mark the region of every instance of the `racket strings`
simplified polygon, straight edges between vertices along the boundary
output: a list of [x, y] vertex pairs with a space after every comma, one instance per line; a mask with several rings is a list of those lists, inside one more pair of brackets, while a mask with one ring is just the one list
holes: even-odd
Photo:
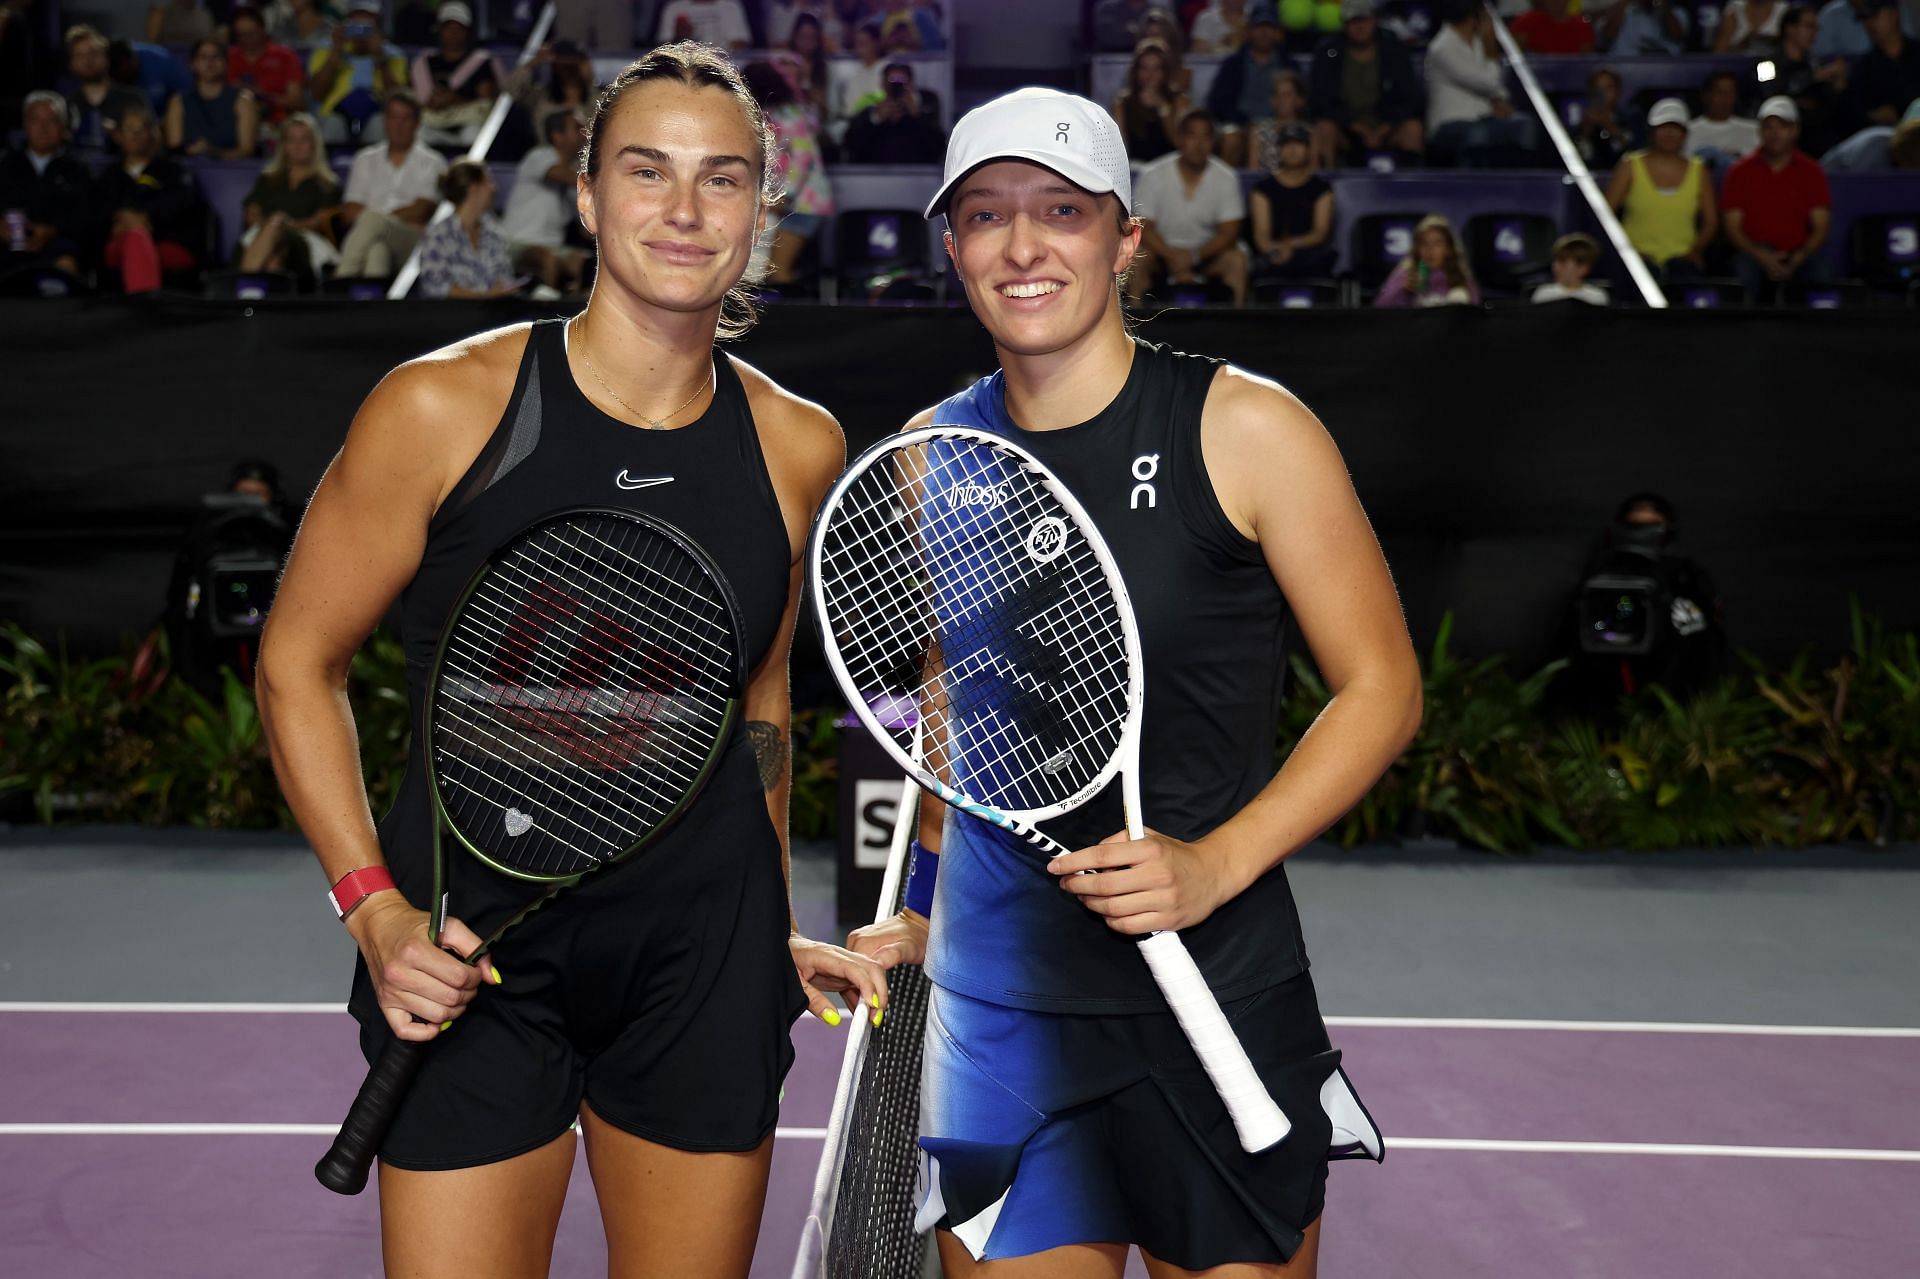
[[850, 484], [830, 514], [820, 553], [822, 598], [840, 656], [857, 686], [873, 696], [914, 701], [925, 721], [926, 766], [956, 788], [998, 807], [1028, 811], [1063, 802], [1097, 778], [1126, 727], [1130, 662], [1123, 623], [1101, 563], [1076, 527], [1072, 512], [1018, 459], [972, 440], [937, 439], [901, 448]]
[[471, 593], [447, 636], [434, 701], [434, 760], [449, 818], [467, 835], [505, 830], [481, 840], [496, 859], [529, 873], [564, 875], [591, 868], [634, 844], [677, 809], [714, 754], [739, 682], [738, 642], [728, 600], [705, 566], [670, 540], [637, 523], [607, 516], [590, 526], [575, 520], [535, 530], [497, 559], [493, 570]]

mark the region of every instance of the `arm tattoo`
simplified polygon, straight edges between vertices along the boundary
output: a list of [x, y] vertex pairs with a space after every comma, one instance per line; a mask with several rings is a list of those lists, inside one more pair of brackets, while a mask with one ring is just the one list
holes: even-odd
[[772, 792], [786, 776], [789, 761], [788, 745], [784, 731], [773, 723], [755, 720], [746, 722], [745, 730], [756, 759], [760, 778], [764, 790]]

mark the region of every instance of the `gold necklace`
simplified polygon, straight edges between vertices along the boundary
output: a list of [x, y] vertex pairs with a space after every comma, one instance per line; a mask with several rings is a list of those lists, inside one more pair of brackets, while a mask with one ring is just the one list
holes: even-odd
[[607, 394], [631, 414], [646, 422], [649, 429], [658, 430], [665, 429], [665, 423], [683, 411], [708, 388], [714, 373], [712, 366], [709, 367], [708, 376], [680, 406], [657, 419], [651, 417], [635, 408], [621, 397], [596, 370], [587, 350], [584, 320], [578, 322], [583, 331], [581, 351], [583, 362], [588, 371]]

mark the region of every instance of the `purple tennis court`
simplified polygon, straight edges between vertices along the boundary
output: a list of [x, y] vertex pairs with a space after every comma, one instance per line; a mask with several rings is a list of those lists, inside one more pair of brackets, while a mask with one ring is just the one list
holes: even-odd
[[[1679, 910], [1670, 936], [1656, 922], [1698, 885], [1698, 863], [1418, 861], [1314, 848], [1296, 873], [1324, 926], [1316, 951], [1335, 1041], [1390, 1144], [1386, 1163], [1334, 1165], [1323, 1251], [1324, 1274], [1565, 1275], [1896, 1275], [1920, 1252], [1920, 1108], [1912, 1103], [1920, 1052], [1911, 994], [1883, 964], [1911, 944], [1882, 928], [1910, 906], [1916, 880], [1911, 854], [1775, 866], [1771, 878], [1728, 884], [1710, 920]], [[0, 1274], [70, 1279], [111, 1276], [370, 1276], [380, 1273], [374, 1195], [344, 1200], [318, 1189], [310, 1173], [362, 1073], [351, 1023], [336, 1003], [261, 1001], [268, 988], [307, 996], [345, 982], [336, 938], [316, 932], [282, 940], [299, 961], [217, 973], [193, 929], [193, 884], [223, 883], [232, 910], [307, 870], [286, 848], [240, 849], [182, 834], [173, 849], [14, 833], [0, 847], [18, 888], [0, 912], [0, 1079]], [[806, 1017], [799, 1023], [753, 1275], [791, 1273], [846, 1033]], [[161, 936], [117, 930], [111, 902], [83, 917], [60, 881], [140, 858], [184, 905]], [[1356, 922], [1389, 903], [1420, 902], [1409, 929], [1451, 931], [1455, 895], [1483, 915], [1475, 940], [1452, 940], [1445, 972], [1434, 961], [1385, 980], [1368, 966], [1418, 939], [1367, 939]], [[1631, 982], [1645, 1021], [1594, 1015], [1622, 1004], [1622, 974], [1587, 973], [1581, 921], [1633, 901], [1641, 934], [1622, 964], [1676, 964], [1664, 983], [1647, 971]], [[603, 1243], [582, 1160], [557, 1242], [555, 1275], [603, 1274]], [[1768, 962], [1769, 913], [1793, 898], [1811, 929], [1797, 949]], [[829, 863], [817, 850], [798, 864], [804, 916], [826, 914]], [[1752, 1012], [1824, 1005], [1852, 1024], [1752, 1021]], [[1527, 950], [1542, 906], [1557, 899], [1563, 912], [1553, 950]], [[152, 980], [169, 972], [176, 993], [223, 995], [206, 1002], [162, 1002]], [[1717, 982], [1740, 1023], [1699, 1017]], [[68, 962], [50, 962], [36, 939], [63, 933]], [[139, 998], [111, 1003], [104, 987], [117, 976]], [[1497, 952], [1507, 985], [1478, 971]], [[1550, 997], [1575, 1017], [1539, 1019]], [[1661, 946], [1702, 948], [1691, 964]]]

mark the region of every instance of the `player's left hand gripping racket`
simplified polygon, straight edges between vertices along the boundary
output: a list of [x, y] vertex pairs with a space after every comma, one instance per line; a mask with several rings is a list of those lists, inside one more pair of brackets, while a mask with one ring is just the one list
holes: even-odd
[[[625, 512], [583, 509], [548, 518], [517, 535], [488, 558], [456, 603], [441, 638], [424, 710], [424, 742], [432, 798], [435, 885], [430, 927], [438, 939], [448, 913], [449, 855], [442, 832], [493, 869], [547, 889], [486, 938], [469, 962], [485, 954], [513, 925], [594, 870], [634, 857], [691, 804], [727, 747], [745, 689], [746, 671], [737, 607], [719, 570], [701, 548], [666, 523]], [[369, 1073], [316, 1177], [331, 1191], [356, 1195], [430, 1043], [391, 1039]]]
[[[1038, 830], [1035, 824], [1080, 806], [1120, 773], [1129, 837], [1143, 837], [1138, 771], [1143, 679], [1139, 642], [1128, 594], [1106, 545], [1082, 507], [1038, 460], [1005, 438], [967, 427], [935, 426], [899, 433], [864, 451], [830, 491], [809, 541], [809, 579], [830, 666], [861, 721], [902, 767], [948, 804], [1012, 831], [1055, 857], [1070, 851]], [[1255, 1153], [1281, 1142], [1291, 1126], [1262, 1083], [1178, 934], [1163, 931], [1138, 943], [1154, 977], [1232, 1116], [1243, 1148]], [[921, 751], [912, 751], [912, 729], [886, 727], [904, 703], [919, 707]]]

